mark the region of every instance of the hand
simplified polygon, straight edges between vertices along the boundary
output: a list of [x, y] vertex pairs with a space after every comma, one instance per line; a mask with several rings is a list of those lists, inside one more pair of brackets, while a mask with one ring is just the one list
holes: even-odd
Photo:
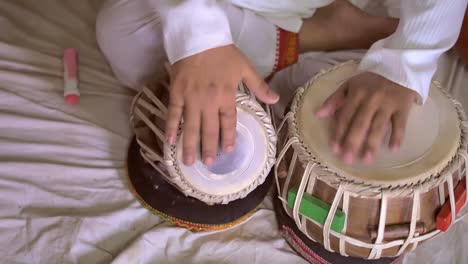
[[325, 101], [317, 113], [319, 118], [327, 118], [335, 115], [334, 125], [333, 123], [334, 130], [331, 136], [331, 145], [333, 150], [337, 155], [341, 156], [342, 160], [348, 164], [352, 164], [358, 155], [368, 164], [372, 163], [391, 123], [392, 133], [390, 139], [390, 148], [393, 152], [398, 150], [403, 140], [407, 121], [411, 108], [417, 97], [416, 92], [388, 80], [374, 73], [366, 72], [358, 75], [348, 80], [332, 95]]
[[170, 99], [168, 110], [168, 116], [166, 124], [166, 137], [169, 144], [175, 144], [177, 131], [182, 115], [184, 119], [183, 132], [183, 162], [187, 165], [191, 165], [195, 162], [197, 145], [201, 136], [203, 162], [208, 166], [213, 163], [218, 152], [219, 134], [221, 129], [221, 145], [224, 152], [231, 152], [235, 146], [237, 117], [236, 112], [236, 93], [239, 85], [242, 80], [250, 91], [254, 93], [257, 99], [267, 104], [274, 104], [279, 100], [279, 96], [273, 92], [260, 76], [256, 72], [245, 56], [233, 45], [229, 45], [208, 50], [183, 59], [174, 64], [171, 75]]

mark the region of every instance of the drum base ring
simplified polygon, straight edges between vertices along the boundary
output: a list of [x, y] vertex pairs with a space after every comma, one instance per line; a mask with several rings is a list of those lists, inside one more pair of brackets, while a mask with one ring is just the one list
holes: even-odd
[[[275, 198], [273, 202], [276, 217], [280, 231], [287, 242], [293, 249], [297, 253], [312, 264], [397, 264], [399, 258], [383, 258], [375, 260], [370, 260], [354, 257], [347, 257], [343, 256], [338, 253], [334, 253], [327, 250], [320, 244], [311, 240], [298, 229], [294, 221], [287, 215], [282, 206], [281, 201], [277, 198]], [[277, 191], [275, 191], [274, 197], [279, 197], [278, 196]]]
[[267, 177], [264, 183], [260, 185], [243, 199], [239, 199], [226, 204], [221, 204], [209, 205], [197, 199], [185, 195], [169, 183], [149, 164], [144, 160], [140, 154], [140, 148], [134, 136], [131, 142], [128, 150], [127, 163], [127, 169], [128, 183], [131, 190], [142, 205], [153, 213], [177, 226], [183, 227], [193, 231], [208, 231], [223, 230], [241, 223], [255, 212], [268, 193], [273, 183], [273, 177], [272, 173]]

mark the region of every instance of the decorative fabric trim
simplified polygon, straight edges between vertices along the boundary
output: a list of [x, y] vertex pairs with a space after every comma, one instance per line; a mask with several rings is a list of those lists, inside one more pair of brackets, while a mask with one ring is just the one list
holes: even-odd
[[304, 243], [292, 230], [292, 229], [284, 225], [281, 228], [281, 232], [283, 236], [293, 249], [297, 252], [309, 262], [309, 263], [314, 264], [331, 264], [325, 260], [315, 253], [308, 247]]
[[294, 64], [298, 61], [299, 53], [299, 35], [296, 33], [287, 31], [278, 27], [277, 30], [276, 55], [275, 62], [272, 72], [265, 80], [269, 81], [273, 78], [274, 74], [287, 67]]

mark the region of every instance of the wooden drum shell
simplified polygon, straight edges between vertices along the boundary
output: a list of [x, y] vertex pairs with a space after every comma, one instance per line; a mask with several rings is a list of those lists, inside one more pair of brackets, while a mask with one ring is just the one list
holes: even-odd
[[[461, 104], [452, 98], [435, 82], [433, 88], [437, 90], [441, 98], [453, 111], [450, 117], [456, 120], [455, 129], [459, 130], [459, 138], [450, 138], [454, 146], [443, 160], [429, 160], [422, 164], [438, 163], [430, 171], [424, 172], [417, 178], [405, 181], [396, 180], [382, 181], [372, 181], [346, 174], [339, 174], [339, 169], [329, 165], [327, 160], [321, 161], [324, 157], [316, 153], [317, 149], [312, 148], [305, 140], [302, 129], [298, 124], [300, 107], [305, 105], [304, 93], [318, 87], [313, 85], [323, 79], [329, 84], [336, 81], [330, 73], [348, 69], [355, 62], [347, 62], [319, 73], [303, 86], [298, 89], [294, 98], [286, 110], [285, 118], [278, 129], [278, 155], [275, 170], [279, 199], [286, 214], [295, 221], [297, 228], [310, 239], [324, 246], [327, 250], [346, 256], [350, 256], [366, 259], [375, 259], [399, 256], [414, 249], [420, 244], [441, 233], [436, 227], [436, 218], [442, 206], [449, 202], [453, 206], [454, 187], [461, 182], [468, 185], [462, 178], [467, 176], [465, 169], [468, 162], [467, 148], [468, 144], [468, 124], [466, 115]], [[340, 233], [331, 230], [332, 214], [328, 214], [326, 221], [319, 223], [299, 212], [302, 205], [302, 193], [311, 195], [329, 205], [333, 214], [337, 208], [345, 214], [344, 228]], [[287, 194], [292, 186], [298, 189], [293, 209], [288, 207]], [[376, 179], [383, 178], [368, 171], [366, 173]], [[307, 118], [300, 122], [309, 122]], [[323, 138], [311, 138], [316, 141]], [[318, 92], [312, 94], [317, 97]], [[448, 136], [442, 132], [441, 136]], [[314, 132], [314, 137], [319, 134]], [[310, 134], [307, 140], [311, 140]]]
[[[354, 193], [349, 193], [349, 204], [346, 224], [345, 235], [362, 241], [368, 243], [372, 243], [376, 240], [370, 235], [369, 228], [377, 229], [380, 217], [380, 213], [381, 199], [377, 197], [361, 196]], [[435, 187], [428, 191], [420, 194], [420, 212], [419, 223], [423, 224], [425, 232], [418, 235], [423, 235], [436, 230], [436, 216], [442, 205], [440, 201], [443, 200], [444, 202], [448, 200], [448, 187], [446, 182], [444, 185], [444, 197], [441, 199], [439, 195], [439, 187]], [[387, 205], [386, 226], [393, 225], [405, 225], [409, 231], [414, 196], [405, 196], [388, 198]], [[314, 171], [317, 176], [311, 195], [331, 205], [336, 195], [337, 189], [325, 181], [321, 179], [320, 172]], [[286, 176], [290, 167], [295, 152], [294, 148], [290, 148], [279, 166], [278, 174], [278, 178], [281, 194], [285, 185]], [[308, 219], [306, 221], [307, 232], [313, 240], [323, 244], [323, 227]], [[349, 256], [366, 258], [370, 254], [371, 249], [361, 247], [346, 243], [345, 248], [345, 253]], [[305, 169], [304, 164], [297, 159], [294, 165], [291, 180], [289, 186], [299, 186], [303, 174]], [[382, 251], [381, 257], [395, 257], [400, 247], [401, 246], [395, 246]], [[330, 246], [333, 251], [340, 252], [339, 240], [336, 236], [330, 235]], [[464, 164], [453, 175], [454, 186], [459, 182], [464, 168]], [[412, 250], [419, 243], [410, 243], [404, 252]], [[286, 141], [285, 133], [280, 133], [279, 138], [280, 143]], [[343, 210], [343, 199], [341, 199], [338, 208]], [[288, 208], [286, 211], [289, 216], [292, 216], [292, 210]], [[384, 236], [383, 242], [388, 242]], [[283, 131], [287, 131], [286, 127]]]

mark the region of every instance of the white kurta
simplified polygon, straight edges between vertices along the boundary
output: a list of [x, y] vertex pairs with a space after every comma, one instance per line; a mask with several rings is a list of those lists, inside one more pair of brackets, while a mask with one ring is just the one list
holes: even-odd
[[[390, 80], [415, 91], [419, 94], [419, 102], [423, 103], [427, 98], [431, 80], [435, 72], [440, 55], [452, 47], [457, 40], [468, 0], [452, 0], [448, 1], [434, 0], [401, 1], [400, 23], [395, 33], [389, 37], [375, 43], [361, 61], [360, 70], [378, 73]], [[220, 5], [220, 1], [214, 0], [188, 0], [184, 1], [158, 0], [147, 0], [155, 8], [160, 11], [163, 27], [165, 48], [170, 62], [174, 63], [179, 60], [205, 50], [233, 43], [228, 20]], [[291, 1], [285, 0], [225, 0], [230, 3], [252, 10], [283, 29], [297, 32], [301, 25], [301, 19], [314, 14], [315, 9], [329, 4], [332, 0], [318, 0], [314, 1], [300, 0]]]

